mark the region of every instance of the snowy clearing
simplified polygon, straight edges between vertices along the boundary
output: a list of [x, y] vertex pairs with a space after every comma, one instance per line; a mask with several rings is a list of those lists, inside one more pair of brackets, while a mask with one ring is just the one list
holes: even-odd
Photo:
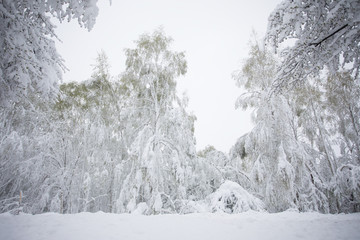
[[95, 239], [129, 239], [133, 240], [140, 239], [169, 239], [173, 240], [180, 239], [204, 239], [209, 240], [214, 239], [218, 240], [245, 239], [318, 239], [334, 240], [345, 239], [360, 239], [360, 213], [351, 214], [327, 215], [316, 213], [308, 213], [286, 212], [274, 214], [254, 212], [250, 211], [239, 214], [218, 214], [204, 213], [184, 215], [159, 215], [147, 216], [130, 214], [84, 213], [69, 215], [50, 213], [36, 215], [22, 214], [15, 216], [8, 213], [0, 214], [0, 239], [33, 240], [74, 239], [79, 240], [84, 239], [88, 240]]

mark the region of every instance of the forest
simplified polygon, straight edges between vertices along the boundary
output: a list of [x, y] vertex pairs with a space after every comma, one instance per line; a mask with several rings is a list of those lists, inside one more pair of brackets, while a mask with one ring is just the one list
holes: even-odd
[[0, 123], [0, 212], [40, 214], [46, 212], [69, 213], [89, 212], [157, 214], [175, 213], [182, 214], [204, 212], [238, 213], [251, 210], [275, 213], [293, 209], [301, 212], [340, 213], [360, 212], [360, 4], [358, 0], [329, 1], [325, 0], [305, 0], [283, 1], [269, 16], [267, 33], [262, 40], [252, 39], [249, 53], [241, 69], [234, 69], [234, 86], [244, 90], [235, 103], [238, 110], [252, 109], [253, 130], [238, 138], [229, 152], [222, 152], [210, 146], [198, 151], [194, 134], [196, 115], [188, 110], [188, 97], [177, 94], [177, 79], [186, 76], [188, 66], [185, 53], [171, 50], [173, 39], [160, 28], [135, 38], [136, 48], [125, 49], [125, 71], [116, 77], [109, 73], [109, 61], [105, 52], [99, 52], [90, 80], [61, 83], [61, 76], [66, 67], [55, 46], [56, 29], [51, 19], [56, 18], [60, 21], [78, 21], [80, 26], [92, 30], [98, 13], [97, 1], [65, 0], [30, 1], [6, 0], [0, 2]]

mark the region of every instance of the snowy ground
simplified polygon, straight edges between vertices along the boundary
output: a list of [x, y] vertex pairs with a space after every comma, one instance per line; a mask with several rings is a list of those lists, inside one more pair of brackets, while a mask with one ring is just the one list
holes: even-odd
[[59, 239], [64, 240], [99, 239], [108, 240], [112, 239], [123, 240], [129, 239], [134, 240], [139, 239], [143, 240], [162, 239], [170, 240], [213, 239], [219, 240], [244, 239], [272, 239], [276, 240], [287, 239], [322, 239], [326, 240], [353, 239], [360, 240], [360, 213], [355, 214], [325, 215], [314, 213], [304, 213], [288, 212], [273, 214], [254, 212], [247, 212], [235, 215], [206, 213], [183, 215], [166, 215], [148, 216], [123, 214], [89, 213], [83, 213], [71, 215], [63, 215], [51, 213], [36, 215], [21, 214], [16, 216], [8, 214], [0, 214], [0, 240], [7, 240], [43, 240]]

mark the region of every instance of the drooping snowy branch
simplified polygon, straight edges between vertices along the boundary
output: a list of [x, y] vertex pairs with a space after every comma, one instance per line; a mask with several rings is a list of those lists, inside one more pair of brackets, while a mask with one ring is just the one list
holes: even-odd
[[98, 13], [98, 9], [96, 5], [97, 0], [79, 1], [81, 0], [41, 1], [5, 0], [0, 3], [0, 44], [0, 106], [5, 107], [26, 98], [28, 94], [32, 93], [40, 96], [46, 100], [52, 99], [57, 95], [58, 89], [58, 83], [61, 78], [62, 71], [64, 67], [63, 59], [57, 53], [53, 39], [56, 38], [55, 30], [55, 26], [50, 19], [50, 15], [61, 21], [65, 20], [78, 19], [80, 25], [85, 27], [90, 30], [93, 26]]
[[309, 75], [315, 75], [326, 66], [332, 74], [342, 67], [349, 69], [356, 78], [359, 74], [360, 66], [360, 3], [356, 0], [329, 1], [321, 0], [314, 1], [306, 0], [296, 0], [292, 1], [283, 1], [274, 11], [269, 18], [268, 29], [266, 38], [269, 43], [278, 48], [279, 44], [289, 39], [295, 39], [295, 45], [282, 52], [283, 58], [283, 64], [279, 67], [273, 89], [277, 92], [285, 88], [291, 88], [304, 82]]

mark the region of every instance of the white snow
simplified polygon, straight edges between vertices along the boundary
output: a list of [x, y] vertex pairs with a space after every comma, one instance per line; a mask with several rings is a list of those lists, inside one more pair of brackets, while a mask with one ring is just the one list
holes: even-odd
[[353, 239], [360, 240], [360, 213], [350, 214], [328, 215], [316, 213], [301, 213], [289, 211], [275, 214], [249, 211], [240, 214], [208, 213], [203, 213], [183, 215], [156, 215], [148, 216], [129, 214], [110, 214], [101, 212], [95, 213], [82, 213], [70, 215], [64, 215], [53, 213], [49, 213], [36, 215], [22, 214], [14, 216], [8, 213], [0, 214], [0, 239], [5, 240], [61, 240], [104, 239], [108, 240], [115, 239], [129, 239], [133, 240], [140, 239], [155, 240], [169, 239], [173, 240], [180, 239], [185, 240], [198, 239], [215, 240], [248, 239], [259, 239], [263, 240], [270, 239], [278, 240], [285, 239], [323, 239], [330, 240]]

